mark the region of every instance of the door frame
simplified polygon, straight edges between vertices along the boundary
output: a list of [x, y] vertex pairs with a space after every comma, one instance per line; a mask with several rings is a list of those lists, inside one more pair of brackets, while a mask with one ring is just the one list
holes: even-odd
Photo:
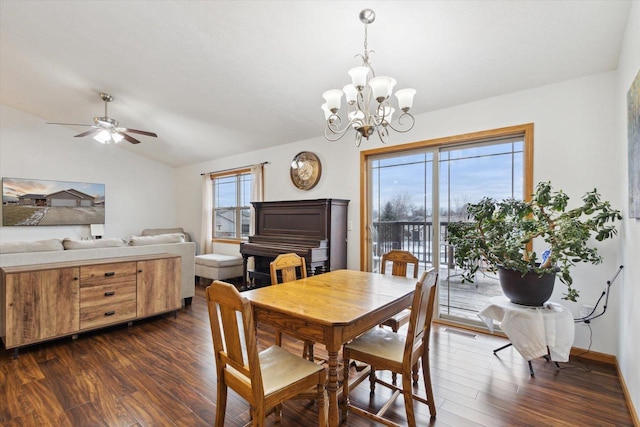
[[533, 123], [524, 124], [452, 136], [403, 144], [389, 146], [368, 150], [360, 151], [360, 270], [365, 271], [371, 271], [372, 266], [369, 258], [365, 255], [372, 252], [370, 232], [368, 226], [370, 213], [369, 210], [369, 161], [371, 157], [383, 154], [396, 153], [412, 150], [428, 148], [437, 149], [454, 145], [522, 135], [524, 139], [523, 155], [524, 159], [523, 195], [528, 200], [533, 192]]

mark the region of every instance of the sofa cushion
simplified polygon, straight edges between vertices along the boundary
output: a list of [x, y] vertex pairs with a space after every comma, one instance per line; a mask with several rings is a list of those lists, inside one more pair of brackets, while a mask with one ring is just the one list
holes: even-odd
[[184, 234], [180, 233], [172, 233], [170, 234], [164, 234], [144, 236], [132, 236], [129, 245], [134, 246], [154, 245], [158, 244], [177, 243], [181, 243], [185, 242]]
[[65, 238], [62, 242], [65, 250], [93, 249], [97, 248], [116, 247], [120, 247], [127, 246], [127, 244], [124, 240], [117, 238], [92, 239], [90, 240], [76, 240]]
[[7, 242], [0, 242], [0, 253], [17, 253], [34, 252], [57, 251], [65, 250], [64, 249], [61, 239], [46, 239], [48, 240], [29, 241]]
[[195, 263], [199, 265], [205, 265], [209, 267], [217, 267], [217, 268], [233, 266], [242, 265], [242, 257], [238, 256], [231, 255], [217, 254], [213, 253], [211, 254], [199, 255], [195, 257]]
[[174, 228], [166, 228], [148, 229], [144, 229], [141, 234], [143, 236], [152, 236], [164, 234], [172, 234], [176, 233], [183, 234], [185, 242], [190, 242], [192, 241], [191, 237], [189, 233], [184, 231], [184, 229], [180, 227]]

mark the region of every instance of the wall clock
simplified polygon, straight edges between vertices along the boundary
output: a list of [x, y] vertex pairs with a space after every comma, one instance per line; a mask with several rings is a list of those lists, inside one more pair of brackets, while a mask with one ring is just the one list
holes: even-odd
[[308, 190], [314, 187], [318, 182], [320, 178], [322, 169], [320, 160], [315, 154], [311, 152], [304, 151], [299, 153], [293, 158], [290, 169], [290, 174], [292, 182], [298, 189]]

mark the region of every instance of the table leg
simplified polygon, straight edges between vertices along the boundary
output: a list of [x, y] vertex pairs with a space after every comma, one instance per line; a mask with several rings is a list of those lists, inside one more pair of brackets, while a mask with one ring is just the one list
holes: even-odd
[[337, 393], [338, 391], [338, 351], [328, 351], [328, 361], [329, 369], [327, 387], [329, 402], [329, 416], [328, 423], [330, 427], [337, 427], [339, 424], [339, 413]]

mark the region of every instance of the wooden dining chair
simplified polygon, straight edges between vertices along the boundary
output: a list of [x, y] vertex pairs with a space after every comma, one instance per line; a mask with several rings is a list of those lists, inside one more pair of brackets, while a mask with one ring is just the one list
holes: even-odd
[[270, 268], [271, 284], [274, 285], [307, 277], [306, 263], [304, 258], [301, 257], [295, 253], [285, 253], [277, 256], [270, 264]]
[[[407, 268], [409, 264], [413, 264], [413, 278], [417, 279], [418, 275], [418, 258], [408, 251], [400, 250], [392, 250], [382, 255], [380, 273], [386, 275], [386, 266], [390, 261], [392, 264], [391, 274], [395, 276], [407, 276]], [[389, 318], [379, 325], [382, 327], [386, 326], [390, 327], [393, 332], [397, 332], [401, 327], [409, 322], [411, 309], [405, 309]], [[397, 376], [394, 372], [392, 375], [392, 384], [396, 385], [397, 381]]]
[[[416, 285], [407, 335], [395, 333], [383, 328], [374, 328], [343, 346], [344, 370], [343, 401], [343, 420], [349, 411], [389, 426], [398, 425], [382, 417], [401, 392], [404, 399], [407, 421], [410, 427], [417, 426], [413, 406], [413, 398], [428, 405], [431, 417], [436, 417], [436, 412], [430, 376], [429, 351], [429, 344], [431, 325], [434, 310], [438, 272], [433, 268], [423, 273]], [[393, 390], [392, 396], [376, 414], [367, 411], [352, 405], [349, 400], [349, 390], [363, 381], [364, 377], [349, 386], [349, 370], [350, 358], [370, 365], [371, 372], [369, 376], [371, 392], [374, 393], [376, 382]], [[388, 370], [402, 375], [402, 387], [387, 383], [376, 376], [376, 370]], [[426, 400], [413, 392], [412, 382], [418, 382], [417, 369], [420, 358], [426, 394]]]
[[212, 334], [217, 376], [217, 408], [215, 426], [224, 427], [228, 386], [249, 402], [253, 426], [264, 426], [266, 415], [274, 408], [277, 420], [281, 419], [283, 401], [298, 397], [303, 392], [307, 397], [309, 390], [314, 390], [318, 409], [318, 425], [324, 427], [327, 421], [328, 411], [325, 387], [326, 373], [322, 366], [292, 354], [280, 347], [275, 345], [258, 353], [256, 334], [252, 309], [249, 301], [241, 296], [233, 285], [216, 280], [206, 290], [206, 295]]
[[[277, 256], [270, 264], [271, 285], [275, 285], [307, 277], [306, 260], [295, 253], [285, 253]], [[303, 352], [303, 356], [309, 360], [314, 362], [314, 342], [309, 340], [305, 340]], [[282, 341], [282, 332], [278, 330], [276, 333], [276, 345], [281, 345]]]
[[[413, 264], [413, 278], [418, 278], [418, 266], [419, 260], [411, 252], [400, 250], [392, 250], [382, 255], [380, 273], [382, 274], [386, 274], [386, 266], [388, 262], [392, 262], [392, 269], [391, 274], [395, 276], [407, 276], [407, 267], [409, 264]], [[410, 315], [410, 309], [402, 311], [383, 322], [380, 326], [389, 326], [396, 333], [399, 329], [399, 328], [408, 323]]]

